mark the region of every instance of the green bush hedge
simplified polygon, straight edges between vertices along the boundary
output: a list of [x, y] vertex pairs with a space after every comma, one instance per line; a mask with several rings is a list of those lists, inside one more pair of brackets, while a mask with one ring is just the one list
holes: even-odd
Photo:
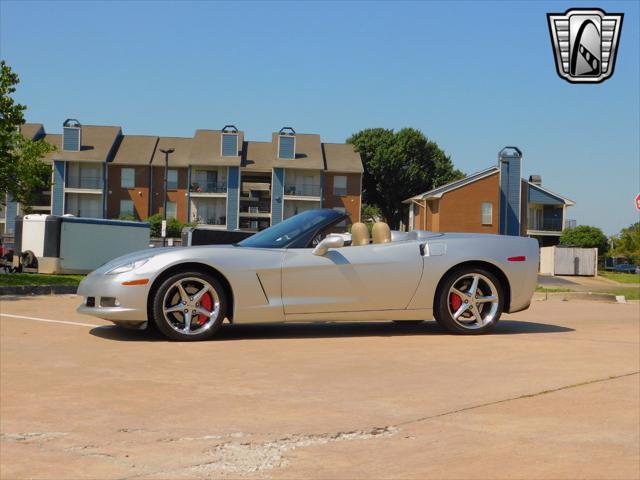
[[[192, 225], [187, 223], [183, 223], [174, 218], [168, 218], [167, 221], [167, 238], [177, 238], [181, 237], [181, 233], [183, 228]], [[150, 225], [150, 231], [151, 237], [161, 237], [161, 226], [163, 218], [161, 214], [157, 213], [149, 217], [147, 221]]]

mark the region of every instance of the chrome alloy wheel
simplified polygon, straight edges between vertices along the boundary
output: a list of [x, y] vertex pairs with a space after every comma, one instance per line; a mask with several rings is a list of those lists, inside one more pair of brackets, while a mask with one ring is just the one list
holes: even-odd
[[449, 291], [447, 302], [451, 318], [460, 326], [467, 329], [479, 329], [492, 322], [498, 312], [499, 304], [498, 290], [492, 281], [484, 275], [477, 273], [468, 273], [459, 277], [452, 285]]
[[177, 280], [167, 290], [164, 296], [162, 305], [164, 317], [167, 323], [173, 330], [186, 335], [197, 335], [209, 329], [215, 322], [220, 311], [220, 299], [215, 289], [205, 280], [194, 277], [188, 277]]

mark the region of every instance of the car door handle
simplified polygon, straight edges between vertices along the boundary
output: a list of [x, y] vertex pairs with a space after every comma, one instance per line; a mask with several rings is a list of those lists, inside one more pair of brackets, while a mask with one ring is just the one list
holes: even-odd
[[421, 256], [423, 256], [425, 255], [425, 251], [426, 243], [422, 243], [419, 245], [419, 249]]

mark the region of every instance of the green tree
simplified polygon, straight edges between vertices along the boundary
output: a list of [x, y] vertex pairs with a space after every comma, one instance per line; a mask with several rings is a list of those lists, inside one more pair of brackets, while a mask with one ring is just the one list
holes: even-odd
[[560, 240], [561, 245], [571, 246], [587, 248], [598, 248], [599, 255], [602, 255], [606, 253], [608, 249], [608, 239], [601, 229], [593, 226], [582, 225], [573, 228], [565, 229], [562, 233]]
[[362, 157], [364, 165], [363, 186], [363, 202], [379, 208], [381, 214], [392, 229], [398, 229], [402, 216], [402, 201], [412, 196], [434, 188], [464, 176], [462, 172], [454, 168], [450, 158], [438, 146], [435, 142], [429, 140], [421, 131], [411, 128], [404, 128], [396, 132], [391, 129], [375, 128], [360, 131], [351, 136], [346, 142], [353, 144]]
[[614, 247], [611, 253], [615, 256], [624, 257], [630, 259], [633, 263], [638, 264], [640, 263], [640, 221], [630, 226], [621, 230], [620, 234], [614, 237], [613, 240]]
[[15, 86], [19, 83], [19, 78], [3, 60], [0, 64], [0, 202], [6, 202], [4, 193], [8, 193], [14, 200], [23, 204], [24, 210], [28, 213], [30, 208], [39, 192], [50, 187], [51, 179], [51, 167], [42, 162], [42, 158], [55, 148], [42, 140], [33, 141], [22, 136], [18, 131], [18, 127], [25, 123], [24, 116], [25, 106], [15, 102], [11, 96], [16, 90]]
[[372, 223], [376, 221], [381, 215], [380, 209], [376, 205], [363, 204], [362, 207], [361, 217], [363, 222], [368, 223]]

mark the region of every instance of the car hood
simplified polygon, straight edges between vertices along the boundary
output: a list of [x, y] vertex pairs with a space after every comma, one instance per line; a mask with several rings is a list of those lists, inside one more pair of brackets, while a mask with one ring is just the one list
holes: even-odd
[[198, 258], [198, 252], [209, 253], [213, 251], [232, 250], [236, 251], [237, 247], [230, 245], [207, 245], [205, 246], [181, 247], [172, 247], [150, 248], [129, 253], [110, 260], [101, 266], [93, 272], [97, 274], [106, 272], [120, 265], [148, 258], [158, 258], [161, 262], [163, 257], [168, 261], [168, 257], [175, 258], [176, 254], [180, 255], [182, 253], [189, 252], [189, 257]]

